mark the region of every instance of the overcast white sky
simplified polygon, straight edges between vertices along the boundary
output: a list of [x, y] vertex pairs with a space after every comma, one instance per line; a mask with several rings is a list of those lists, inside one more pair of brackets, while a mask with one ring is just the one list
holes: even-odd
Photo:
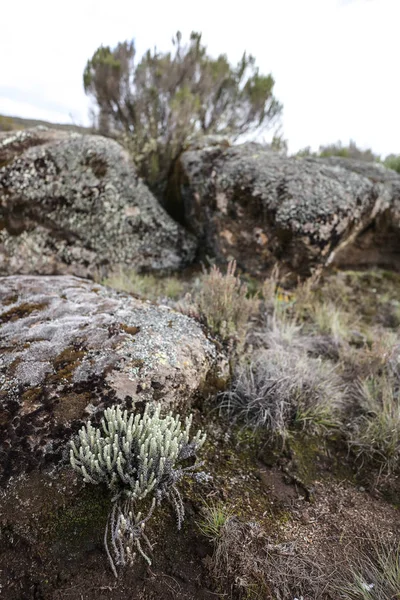
[[309, 145], [315, 149], [322, 144], [353, 139], [360, 147], [370, 147], [379, 154], [400, 153], [400, 85], [399, 48], [400, 0], [248, 0], [236, 3], [232, 0], [78, 0], [2, 0], [0, 44], [0, 113], [59, 122], [88, 123], [89, 102], [83, 92], [82, 75], [86, 62], [100, 44], [113, 46], [119, 41], [134, 38], [139, 54], [156, 45], [159, 50], [169, 50], [172, 35], [179, 29], [186, 40], [191, 30], [201, 31], [210, 54], [226, 53], [232, 62], [236, 62], [244, 50], [254, 54], [262, 73], [272, 73], [276, 82], [275, 93], [284, 106], [283, 133], [292, 152]]

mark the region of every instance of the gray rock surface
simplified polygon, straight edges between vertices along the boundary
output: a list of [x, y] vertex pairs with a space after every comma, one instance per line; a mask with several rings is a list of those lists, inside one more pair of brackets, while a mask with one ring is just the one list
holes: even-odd
[[98, 271], [103, 277], [123, 266], [138, 270], [164, 270], [179, 269], [192, 261], [195, 251], [195, 240], [173, 221], [138, 177], [128, 155], [117, 142], [98, 136], [74, 134], [42, 128], [0, 134], [0, 274], [72, 274], [90, 278]]
[[[178, 205], [184, 222], [198, 236], [205, 251], [221, 260], [235, 258], [240, 266], [256, 275], [266, 274], [274, 263], [278, 261], [282, 269], [303, 276], [334, 261], [340, 251], [343, 263], [351, 255], [354, 239], [379, 218], [390, 214], [392, 223], [397, 230], [399, 225], [398, 194], [400, 178], [377, 164], [372, 171], [364, 172], [364, 166], [337, 163], [316, 159], [304, 159], [282, 156], [265, 149], [260, 144], [249, 143], [230, 147], [223, 146], [193, 147], [182, 154], [175, 175]], [[399, 245], [397, 241], [397, 250], [388, 250], [389, 258], [383, 251], [381, 259], [400, 269]], [[368, 260], [379, 260], [372, 252]]]
[[400, 175], [396, 172], [386, 168], [382, 164], [335, 157], [330, 157], [323, 160], [328, 164], [340, 167], [359, 174], [380, 187], [384, 186], [390, 198], [387, 209], [380, 211], [372, 221], [357, 235], [352, 244], [346, 246], [337, 252], [334, 259], [334, 264], [341, 267], [367, 267], [374, 265], [400, 271]]
[[167, 410], [173, 407], [187, 408], [195, 394], [200, 392], [209, 377], [213, 376], [216, 354], [214, 345], [208, 340], [197, 322], [168, 308], [141, 301], [130, 296], [73, 276], [55, 277], [16, 276], [0, 278], [0, 448], [0, 470], [6, 478], [20, 470], [59, 460], [66, 441], [82, 419], [86, 420], [116, 401], [129, 406], [134, 402], [161, 401]]

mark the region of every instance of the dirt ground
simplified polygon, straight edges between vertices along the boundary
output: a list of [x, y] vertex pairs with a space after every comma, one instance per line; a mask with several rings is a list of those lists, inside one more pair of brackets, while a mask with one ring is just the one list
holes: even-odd
[[[173, 509], [167, 505], [159, 507], [145, 529], [153, 546], [151, 567], [140, 557], [116, 579], [108, 565], [103, 540], [110, 504], [109, 492], [101, 487], [82, 484], [65, 459], [57, 466], [50, 466], [11, 478], [0, 493], [0, 598], [11, 600], [207, 600], [218, 598], [257, 600], [294, 600], [295, 595], [279, 596], [274, 592], [261, 594], [251, 588], [242, 589], [236, 580], [243, 580], [241, 557], [248, 550], [239, 543], [235, 553], [235, 576], [215, 571], [215, 545], [200, 531], [199, 522], [203, 518], [205, 505], [220, 503], [243, 524], [258, 524], [262, 533], [255, 549], [262, 554], [266, 547], [288, 548], [288, 565], [303, 561], [305, 573], [313, 564], [320, 579], [319, 593], [304, 596], [304, 600], [340, 600], [328, 586], [328, 578], [341, 578], [348, 568], [349, 562], [366, 549], [373, 537], [393, 544], [400, 540], [400, 479], [395, 473], [387, 474], [354, 459], [345, 443], [333, 436], [326, 441], [312, 439], [301, 432], [294, 434], [285, 448], [272, 449], [264, 437], [243, 427], [234, 427], [216, 411], [215, 399], [199, 397], [193, 406], [195, 412], [194, 427], [206, 430], [207, 440], [200, 457], [212, 479], [204, 485], [188, 480], [181, 487], [186, 516], [182, 530], [178, 533]], [[382, 275], [338, 275], [348, 303], [360, 302], [365, 318], [386, 327], [397, 328], [397, 305], [395, 301], [399, 282], [388, 279], [385, 294], [378, 297], [375, 291], [383, 282]], [[285, 569], [285, 552], [280, 563]], [[268, 589], [275, 589], [268, 579]]]

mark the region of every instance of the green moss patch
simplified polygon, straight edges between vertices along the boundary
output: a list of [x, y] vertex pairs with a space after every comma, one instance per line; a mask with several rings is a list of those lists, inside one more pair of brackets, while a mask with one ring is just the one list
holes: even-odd
[[61, 549], [66, 549], [70, 552], [83, 552], [93, 545], [101, 545], [110, 507], [110, 500], [108, 492], [99, 486], [86, 486], [70, 502], [67, 506], [60, 508], [53, 513], [47, 515], [49, 541]]

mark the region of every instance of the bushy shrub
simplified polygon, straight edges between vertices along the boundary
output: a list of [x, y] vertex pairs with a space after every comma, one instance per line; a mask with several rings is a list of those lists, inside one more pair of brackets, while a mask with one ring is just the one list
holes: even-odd
[[295, 156], [299, 158], [303, 158], [316, 157], [317, 155], [317, 153], [312, 151], [310, 146], [305, 146], [307, 147], [302, 148], [296, 152]]
[[[117, 567], [132, 563], [137, 550], [150, 564], [150, 560], [141, 547], [142, 538], [151, 550], [151, 545], [144, 531], [145, 524], [150, 518], [156, 506], [165, 498], [171, 502], [176, 512], [179, 530], [184, 517], [184, 508], [180, 494], [176, 486], [185, 474], [191, 473], [201, 479], [204, 474], [192, 472], [200, 465], [183, 467], [178, 463], [194, 455], [204, 443], [206, 437], [199, 431], [190, 442], [189, 433], [193, 416], [187, 417], [183, 429], [179, 416], [174, 417], [171, 413], [161, 418], [159, 407], [152, 411], [147, 404], [143, 415], [129, 413], [117, 407], [107, 409], [101, 422], [101, 428], [92, 426], [90, 422], [82, 427], [76, 440], [70, 442], [70, 461], [73, 468], [82, 475], [85, 482], [96, 484], [105, 483], [113, 493], [111, 509], [105, 533], [105, 547], [113, 573], [117, 576]], [[137, 511], [136, 504], [148, 497], [152, 501], [146, 517]], [[110, 526], [111, 550], [108, 545], [108, 530]]]
[[264, 125], [270, 125], [281, 113], [282, 107], [273, 95], [274, 81], [272, 75], [261, 75], [253, 57], [245, 53], [235, 67], [229, 63], [226, 54], [213, 58], [208, 55], [200, 33], [192, 32], [187, 46], [182, 44], [182, 36], [180, 32], [173, 38], [173, 52], [162, 52], [148, 50], [137, 63], [134, 41], [120, 43], [113, 49], [101, 46], [87, 63], [83, 76], [85, 92], [95, 100], [98, 111], [98, 126], [102, 134], [122, 134], [136, 164], [140, 174], [155, 192], [167, 180], [171, 167], [189, 140], [197, 135], [221, 134], [235, 138], [242, 134], [258, 130]]
[[229, 342], [232, 347], [240, 348], [243, 346], [251, 317], [258, 312], [260, 303], [257, 295], [250, 296], [247, 285], [236, 275], [236, 261], [230, 261], [227, 266], [226, 274], [222, 273], [219, 268], [214, 265], [209, 271], [204, 273], [199, 283], [192, 293], [188, 293], [182, 300], [175, 305], [176, 309], [185, 314], [199, 320], [203, 319], [213, 334], [217, 335], [225, 342]]
[[304, 353], [286, 350], [279, 346], [269, 350], [259, 351], [249, 364], [239, 367], [236, 377], [230, 390], [221, 394], [221, 409], [226, 412], [233, 418], [255, 428], [265, 427], [273, 436], [285, 440], [293, 428], [300, 428], [315, 432], [319, 432], [336, 425], [336, 414], [341, 407], [343, 398], [343, 386], [334, 368], [330, 364], [319, 359], [311, 358]]
[[387, 156], [384, 161], [383, 163], [386, 168], [391, 169], [395, 171], [400, 174], [400, 155], [390, 154], [392, 155]]
[[379, 161], [379, 156], [374, 153], [371, 149], [366, 149], [364, 150], [358, 147], [354, 140], [350, 140], [348, 146], [344, 145], [339, 140], [338, 142], [326, 145], [321, 145], [318, 152], [312, 151], [310, 145], [296, 152], [296, 156], [300, 158], [309, 157], [315, 157], [324, 158], [334, 156], [370, 162], [374, 162]]
[[367, 149], [363, 150], [359, 148], [353, 140], [350, 140], [349, 145], [344, 147], [340, 141], [336, 143], [324, 146], [320, 146], [319, 151], [319, 156], [322, 157], [337, 156], [345, 158], [349, 158], [369, 162], [375, 162], [379, 160], [379, 156], [373, 153], [371, 149]]

